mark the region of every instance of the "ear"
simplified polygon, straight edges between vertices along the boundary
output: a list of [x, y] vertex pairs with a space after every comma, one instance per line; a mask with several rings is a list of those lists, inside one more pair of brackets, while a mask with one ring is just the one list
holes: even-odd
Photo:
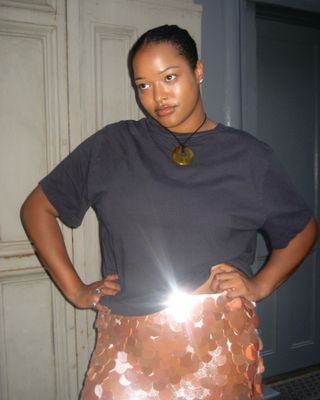
[[202, 60], [198, 60], [194, 71], [196, 79], [200, 84], [203, 80], [203, 75], [204, 73], [203, 68], [203, 64]]

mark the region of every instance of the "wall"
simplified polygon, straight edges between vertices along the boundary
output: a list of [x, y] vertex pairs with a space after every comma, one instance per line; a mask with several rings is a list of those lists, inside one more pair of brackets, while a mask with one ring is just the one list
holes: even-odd
[[218, 121], [237, 127], [241, 127], [240, 92], [240, 42], [239, 33], [240, 25], [239, 4], [239, 0], [228, 0], [227, 2], [222, 0], [198, 0], [194, 2], [203, 5], [202, 26], [202, 43], [201, 56], [204, 62], [205, 68], [205, 80], [203, 86], [203, 97], [207, 113], [212, 118]]

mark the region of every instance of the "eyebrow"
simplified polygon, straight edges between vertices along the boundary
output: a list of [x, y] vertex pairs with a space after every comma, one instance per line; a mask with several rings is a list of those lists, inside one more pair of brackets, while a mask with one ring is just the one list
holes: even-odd
[[[162, 74], [171, 69], [181, 68], [179, 67], [181, 66], [174, 65], [172, 66], [170, 66], [161, 71], [159, 71], [159, 74]], [[143, 77], [136, 77], [134, 80], [136, 81], [137, 80], [146, 79]]]

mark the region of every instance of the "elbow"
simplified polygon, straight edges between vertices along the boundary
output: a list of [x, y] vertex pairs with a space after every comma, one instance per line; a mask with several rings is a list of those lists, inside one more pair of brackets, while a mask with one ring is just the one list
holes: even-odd
[[33, 212], [34, 207], [32, 197], [33, 191], [25, 200], [22, 205], [20, 209], [20, 218], [22, 225], [26, 232], [27, 234], [28, 228], [28, 222], [30, 218], [29, 217]]
[[29, 200], [30, 194], [25, 200], [21, 206], [20, 209], [20, 218], [22, 223], [24, 223], [26, 216], [27, 215], [30, 204]]
[[319, 237], [320, 233], [319, 225], [315, 217], [312, 217], [311, 219], [303, 231], [304, 234], [306, 239], [309, 243], [310, 250], [314, 245], [315, 245]]

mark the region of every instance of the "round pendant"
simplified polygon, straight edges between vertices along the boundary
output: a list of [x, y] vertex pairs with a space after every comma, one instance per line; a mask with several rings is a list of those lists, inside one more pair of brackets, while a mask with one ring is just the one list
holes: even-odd
[[181, 146], [177, 146], [173, 151], [172, 154], [172, 158], [175, 163], [182, 166], [186, 166], [191, 164], [194, 158], [194, 154], [192, 150], [190, 148]]

